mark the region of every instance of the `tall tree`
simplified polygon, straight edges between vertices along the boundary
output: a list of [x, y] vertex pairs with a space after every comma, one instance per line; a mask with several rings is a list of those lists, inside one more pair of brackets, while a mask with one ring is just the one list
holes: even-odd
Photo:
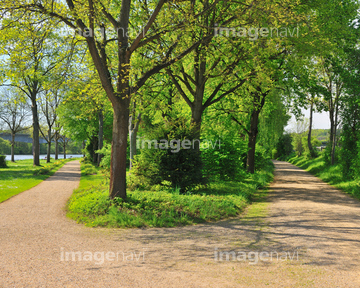
[[[80, 1], [67, 0], [65, 6], [63, 2], [56, 3], [52, 1], [30, 1], [25, 3], [4, 0], [3, 6], [7, 11], [24, 10], [47, 15], [62, 21], [70, 27], [79, 30], [86, 42], [92, 59], [104, 89], [114, 109], [114, 116], [112, 142], [112, 150], [110, 176], [110, 189], [109, 194], [111, 198], [117, 197], [126, 198], [126, 156], [129, 121], [129, 109], [132, 95], [143, 86], [146, 81], [153, 75], [177, 61], [196, 48], [204, 39], [191, 43], [184, 49], [176, 49], [182, 34], [180, 28], [186, 19], [174, 19], [176, 9], [187, 8], [181, 2], [176, 4], [162, 0], [151, 2], [133, 2], [129, 0], [121, 0], [120, 13], [117, 8], [118, 4], [112, 1], [103, 2], [90, 0], [86, 1]], [[130, 62], [134, 53], [141, 50], [148, 55], [156, 53], [152, 46], [153, 41], [164, 35], [169, 35], [169, 39], [173, 39], [166, 52], [157, 57], [154, 55], [152, 63], [144, 74], [140, 76], [136, 82], [131, 81], [133, 67]], [[135, 37], [132, 37], [130, 23], [134, 27], [142, 27]], [[101, 35], [96, 35], [95, 29], [101, 29]], [[139, 4], [149, 8], [147, 9], [138, 9]], [[172, 51], [178, 52], [173, 57], [169, 57]], [[201, 17], [200, 13], [195, 17]], [[115, 31], [111, 36], [111, 30]], [[171, 20], [169, 15], [173, 16]]]
[[33, 122], [33, 165], [40, 166], [40, 151], [39, 136], [40, 132], [38, 102], [39, 94], [43, 91], [47, 81], [51, 79], [51, 75], [59, 74], [59, 70], [68, 68], [67, 62], [70, 42], [66, 42], [66, 39], [60, 38], [55, 23], [42, 18], [37, 18], [32, 15], [15, 12], [2, 19], [2, 30], [0, 36], [2, 43], [0, 47], [0, 52], [4, 55], [1, 60], [2, 64], [2, 74], [5, 75], [3, 81], [3, 85], [9, 85], [17, 88], [23, 92], [24, 97], [28, 97], [31, 103], [31, 107]]

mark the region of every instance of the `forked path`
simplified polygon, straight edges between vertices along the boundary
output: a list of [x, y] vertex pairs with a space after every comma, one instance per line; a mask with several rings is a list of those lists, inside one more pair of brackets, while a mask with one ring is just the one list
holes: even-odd
[[[360, 287], [360, 203], [352, 199], [307, 173], [285, 162], [276, 162], [276, 176], [269, 193], [268, 217], [263, 219], [253, 212], [238, 218], [208, 224], [175, 228], [127, 229], [96, 229], [84, 227], [65, 217], [64, 207], [73, 190], [78, 185], [80, 177], [79, 161], [74, 161], [67, 164], [51, 177], [35, 187], [0, 204], [0, 287], [282, 287]], [[260, 204], [255, 204], [255, 208], [264, 207]], [[229, 252], [227, 261], [225, 252]]]

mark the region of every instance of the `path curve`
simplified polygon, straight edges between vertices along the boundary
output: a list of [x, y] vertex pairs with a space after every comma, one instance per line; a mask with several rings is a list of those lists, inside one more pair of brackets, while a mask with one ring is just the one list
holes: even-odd
[[[360, 203], [354, 200], [293, 165], [283, 162], [275, 161], [277, 170], [275, 180], [271, 186], [269, 200], [269, 215], [265, 220], [258, 217], [246, 216], [208, 224], [174, 228], [122, 229], [87, 228], [66, 218], [63, 208], [73, 189], [78, 186], [80, 176], [79, 161], [73, 161], [68, 163], [52, 176], [37, 186], [0, 204], [0, 287], [360, 287], [359, 276], [359, 237]], [[233, 261], [215, 261], [218, 251], [242, 252], [253, 256], [260, 252], [285, 251], [298, 254], [297, 259], [262, 261], [243, 261], [237, 258]]]

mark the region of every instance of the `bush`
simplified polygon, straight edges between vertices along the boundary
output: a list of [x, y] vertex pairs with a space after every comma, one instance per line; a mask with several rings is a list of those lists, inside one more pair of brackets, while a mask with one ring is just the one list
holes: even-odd
[[[193, 143], [195, 132], [194, 127], [189, 125], [185, 119], [179, 119], [175, 121], [168, 122], [164, 125], [153, 127], [150, 132], [146, 135], [150, 142], [142, 142], [146, 144], [140, 151], [140, 154], [135, 156], [134, 166], [131, 171], [131, 175], [130, 184], [131, 188], [151, 188], [148, 186], [160, 185], [165, 181], [170, 181], [173, 188], [179, 188], [181, 193], [185, 193], [192, 186], [203, 183], [202, 170], [202, 164], [199, 151], [192, 144], [189, 149], [185, 149], [181, 146], [179, 141], [187, 139]], [[167, 148], [165, 143], [171, 144]], [[153, 144], [159, 146], [153, 148]]]
[[89, 163], [87, 163], [81, 166], [81, 175], [93, 175], [97, 174], [97, 171], [95, 167], [93, 167], [95, 166]]
[[313, 136], [311, 139], [312, 149], [313, 147], [312, 151], [309, 150], [308, 143], [308, 138], [307, 136], [303, 136], [302, 139], [302, 141], [304, 149], [304, 156], [305, 156], [310, 159], [313, 159], [318, 157], [319, 156], [317, 150], [316, 152], [316, 147], [321, 145], [321, 143], [317, 138]]
[[340, 155], [341, 155], [340, 159], [340, 163], [342, 167], [342, 172], [345, 179], [354, 179], [359, 176], [360, 170], [360, 142], [355, 140], [357, 135], [354, 135], [353, 131], [347, 126], [349, 125], [344, 125], [340, 142], [341, 146]]
[[272, 151], [275, 152], [275, 156], [273, 153], [273, 157], [274, 159], [285, 160], [291, 155], [293, 151], [293, 147], [292, 142], [293, 140], [291, 135], [289, 134], [285, 134], [280, 137], [278, 142], [276, 146], [276, 151]]
[[259, 170], [263, 169], [267, 164], [268, 166], [269, 160], [270, 160], [267, 152], [265, 148], [261, 146], [257, 145], [256, 144], [255, 157], [255, 170]]
[[11, 146], [10, 141], [2, 139], [1, 137], [0, 140], [0, 154], [9, 154], [7, 155], [11, 154]]
[[6, 159], [5, 161], [6, 156], [4, 155], [0, 155], [0, 168], [7, 168]]
[[246, 163], [246, 157], [247, 145], [245, 141], [239, 142], [235, 142], [231, 139], [221, 139], [220, 146], [215, 147], [215, 149], [203, 149], [201, 156], [203, 161], [204, 175], [215, 180], [233, 180], [239, 177], [239, 175], [242, 175], [244, 171]]
[[101, 149], [96, 151], [96, 153], [102, 154], [103, 156], [101, 160], [100, 165], [101, 167], [107, 170], [110, 170], [111, 160], [111, 144], [107, 143], [102, 147], [104, 148]]
[[44, 166], [39, 168], [38, 168], [35, 170], [34, 170], [33, 174], [36, 175], [46, 175], [51, 171], [50, 167]]

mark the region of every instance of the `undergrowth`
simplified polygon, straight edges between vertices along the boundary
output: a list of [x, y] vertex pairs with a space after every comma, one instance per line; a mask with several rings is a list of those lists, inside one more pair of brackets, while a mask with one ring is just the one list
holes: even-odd
[[[210, 183], [206, 185], [200, 185], [185, 194], [180, 194], [179, 189], [165, 189], [161, 191], [128, 191], [126, 202], [120, 198], [110, 199], [108, 195], [108, 184], [100, 169], [93, 168], [98, 174], [82, 175], [79, 188], [75, 190], [68, 202], [67, 207], [69, 217], [88, 226], [94, 227], [98, 226], [113, 227], [170, 227], [193, 224], [209, 221], [214, 221], [239, 215], [249, 203], [255, 199], [259, 189], [266, 187], [272, 180], [273, 165], [271, 161], [264, 169], [239, 181], [227, 181]], [[82, 163], [82, 172], [89, 168], [89, 163]]]

